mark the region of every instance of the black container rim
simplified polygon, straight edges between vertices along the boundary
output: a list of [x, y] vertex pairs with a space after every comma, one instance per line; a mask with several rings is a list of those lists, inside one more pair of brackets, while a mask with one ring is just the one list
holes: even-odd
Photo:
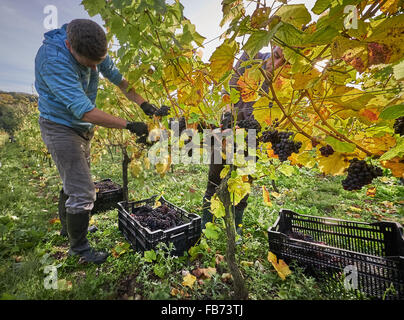
[[[404, 263], [404, 256], [397, 255], [393, 256], [378, 256], [364, 253], [350, 250], [319, 243], [313, 242], [308, 242], [304, 240], [292, 238], [281, 232], [273, 230], [269, 229], [268, 228], [268, 233], [276, 234], [282, 237], [283, 237], [292, 243], [298, 243], [306, 245], [308, 245], [319, 248], [330, 248], [351, 254], [357, 255], [366, 258], [374, 259], [375, 258], [391, 260], [396, 261], [402, 260]], [[276, 227], [275, 225], [272, 227]]]
[[318, 219], [339, 222], [351, 223], [370, 226], [375, 226], [384, 224], [393, 226], [393, 225], [400, 229], [403, 229], [403, 227], [400, 223], [391, 221], [386, 221], [384, 220], [372, 223], [359, 221], [349, 220], [342, 219], [338, 218], [319, 216], [301, 214], [293, 211], [294, 210], [283, 208], [281, 208], [277, 219], [273, 225], [269, 227], [267, 231], [269, 231], [274, 227], [276, 226], [283, 212], [288, 212], [298, 216], [310, 218], [316, 218]]

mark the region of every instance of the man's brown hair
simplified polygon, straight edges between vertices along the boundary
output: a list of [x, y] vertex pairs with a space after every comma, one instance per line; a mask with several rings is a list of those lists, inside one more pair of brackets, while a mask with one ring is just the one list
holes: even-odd
[[85, 57], [94, 61], [99, 61], [106, 55], [107, 51], [107, 41], [106, 36], [104, 31], [98, 24], [91, 20], [87, 19], [75, 19], [70, 22], [67, 27], [67, 39], [71, 45], [74, 51], [80, 55]]

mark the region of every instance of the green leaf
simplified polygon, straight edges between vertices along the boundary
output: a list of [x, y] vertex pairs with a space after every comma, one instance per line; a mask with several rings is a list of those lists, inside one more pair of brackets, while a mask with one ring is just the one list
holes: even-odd
[[240, 92], [234, 88], [232, 87], [230, 91], [230, 99], [233, 104], [236, 104], [240, 99]]
[[153, 250], [148, 250], [150, 251], [145, 251], [144, 254], [144, 259], [148, 262], [152, 262], [157, 259], [156, 252]]
[[404, 156], [404, 137], [399, 137], [401, 138], [398, 138], [396, 146], [391, 149], [380, 157], [380, 161], [390, 160], [391, 159], [396, 157], [400, 157]]
[[286, 164], [282, 164], [278, 169], [280, 172], [289, 177], [293, 175], [294, 171], [294, 167], [290, 165]]
[[319, 15], [329, 8], [331, 5], [333, 1], [334, 0], [317, 0], [313, 8], [312, 7], [312, 12], [318, 15]]
[[311, 20], [311, 16], [304, 4], [293, 4], [291, 5], [286, 5], [282, 6], [276, 11], [275, 15], [281, 17], [282, 21], [286, 23], [289, 23], [300, 29], [302, 26], [308, 24]]
[[251, 35], [246, 43], [243, 48], [251, 58], [252, 58], [264, 47], [268, 45], [270, 40], [271, 40], [273, 33], [267, 31], [261, 30], [260, 30], [251, 34]]
[[203, 230], [202, 231], [208, 239], [217, 240], [219, 237], [219, 233], [220, 229], [216, 225], [211, 222], [209, 222], [205, 225], [205, 229]]
[[387, 120], [391, 120], [396, 119], [402, 116], [404, 116], [404, 104], [400, 104], [398, 105], [390, 106], [386, 108], [381, 112], [379, 117], [382, 119]]
[[393, 66], [393, 72], [394, 76], [398, 82], [403, 79], [404, 79], [404, 59], [402, 59], [399, 63]]
[[302, 42], [303, 32], [302, 32], [292, 25], [287, 23], [281, 23], [276, 26], [280, 26], [276, 32], [276, 37], [278, 38], [282, 41], [290, 46], [300, 46]]
[[166, 273], [165, 266], [160, 264], [156, 264], [153, 269], [154, 272], [158, 277], [163, 278], [165, 277]]
[[329, 44], [339, 33], [336, 29], [330, 26], [326, 26], [317, 30], [312, 34], [307, 34], [304, 38], [303, 43], [306, 45], [320, 45]]
[[88, 13], [90, 17], [92, 17], [99, 13], [105, 6], [106, 2], [103, 0], [84, 0], [80, 3], [84, 6], [85, 9]]
[[353, 144], [346, 142], [342, 142], [330, 136], [327, 136], [325, 140], [335, 151], [343, 153], [348, 153], [353, 152], [356, 148], [357, 147]]

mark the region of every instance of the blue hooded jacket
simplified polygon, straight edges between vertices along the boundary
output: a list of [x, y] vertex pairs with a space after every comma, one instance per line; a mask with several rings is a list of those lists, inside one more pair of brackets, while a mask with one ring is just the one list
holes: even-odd
[[35, 59], [35, 87], [39, 95], [38, 105], [41, 117], [57, 123], [71, 127], [82, 132], [90, 131], [95, 125], [80, 120], [84, 114], [95, 108], [95, 101], [97, 94], [99, 76], [99, 72], [113, 83], [118, 86], [122, 80], [122, 76], [108, 55], [103, 62], [97, 65], [97, 71], [91, 69], [78, 63], [65, 45], [67, 23], [62, 28], [53, 30], [44, 34], [45, 39], [42, 46], [39, 49]]

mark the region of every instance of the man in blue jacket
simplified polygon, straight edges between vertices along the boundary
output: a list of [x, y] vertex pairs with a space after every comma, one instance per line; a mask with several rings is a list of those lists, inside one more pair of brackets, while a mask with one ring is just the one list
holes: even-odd
[[129, 122], [124, 119], [113, 116], [102, 111], [95, 106], [99, 77], [99, 72], [112, 83], [118, 86], [128, 99], [139, 105], [146, 115], [152, 116], [160, 109], [149, 103], [133, 89], [128, 90], [128, 83], [122, 76], [107, 53], [107, 39], [104, 31], [97, 23], [86, 19], [76, 19], [58, 29], [45, 33], [45, 39], [37, 54], [35, 61], [35, 86], [39, 96], [38, 105], [40, 113], [39, 121], [42, 138], [56, 165], [62, 180], [63, 184], [59, 202], [59, 214], [62, 226], [61, 235], [68, 235], [70, 243], [69, 255], [78, 255], [88, 262], [103, 263], [109, 254], [95, 251], [88, 243], [87, 234], [90, 215], [96, 196], [95, 188], [90, 171], [90, 142], [93, 135], [94, 124], [109, 128], [126, 129], [139, 136], [148, 135], [147, 125], [142, 122]]

